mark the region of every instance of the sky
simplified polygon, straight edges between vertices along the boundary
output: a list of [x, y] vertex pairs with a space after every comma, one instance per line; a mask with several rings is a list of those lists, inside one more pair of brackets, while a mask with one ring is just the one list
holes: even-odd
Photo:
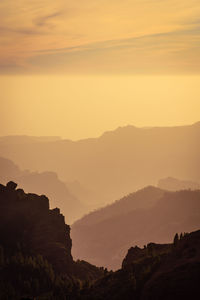
[[0, 127], [0, 135], [20, 134], [37, 135], [58, 135], [66, 138], [77, 139], [99, 135], [104, 131], [131, 124], [138, 126], [164, 126], [181, 125], [200, 121], [200, 0], [194, 0], [88, 0], [78, 0], [74, 1], [64, 0], [42, 0], [26, 1], [0, 0], [0, 72], [1, 108], [0, 117], [3, 123]]

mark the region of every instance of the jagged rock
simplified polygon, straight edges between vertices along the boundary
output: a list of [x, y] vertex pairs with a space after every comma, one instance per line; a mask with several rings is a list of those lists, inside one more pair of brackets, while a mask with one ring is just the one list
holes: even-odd
[[137, 246], [133, 247], [131, 247], [128, 251], [128, 252], [122, 263], [122, 268], [124, 268], [131, 263], [137, 261], [137, 260], [142, 258], [144, 255], [144, 249], [142, 249]]
[[22, 189], [17, 189], [16, 191], [19, 197], [22, 198], [25, 196], [24, 190]]
[[15, 190], [17, 186], [17, 184], [15, 182], [11, 181], [9, 181], [6, 186], [8, 186], [6, 187], [10, 190]]
[[64, 216], [61, 214], [59, 209], [49, 210], [49, 200], [45, 195], [39, 196], [35, 194], [27, 194], [21, 189], [16, 190], [17, 184], [11, 181], [5, 186], [7, 187], [1, 185], [0, 192], [0, 240], [2, 244], [7, 245], [10, 239], [7, 237], [12, 237], [11, 243], [19, 243], [26, 244], [26, 248], [28, 248], [31, 253], [29, 254], [40, 254], [51, 263], [56, 272], [63, 273], [71, 273], [72, 271], [74, 262], [71, 253], [72, 244], [70, 236], [70, 227], [65, 224]]
[[161, 255], [167, 253], [168, 253], [171, 248], [171, 244], [164, 244], [148, 243], [146, 247], [145, 245], [144, 248], [139, 248], [138, 246], [132, 247], [129, 249], [127, 254], [124, 259], [122, 263], [122, 268], [124, 269], [131, 265], [132, 264], [137, 263], [147, 258], [148, 257], [154, 257], [157, 255]]
[[[199, 279], [200, 277], [200, 230], [186, 235], [180, 239], [174, 248], [174, 244], [159, 244], [151, 243], [143, 248], [133, 247], [129, 249], [126, 259], [126, 267], [106, 275], [106, 276], [93, 284], [92, 288], [88, 289], [88, 293], [84, 299], [115, 300], [128, 299], [139, 300], [177, 300], [200, 299]], [[151, 252], [152, 248], [156, 251]]]

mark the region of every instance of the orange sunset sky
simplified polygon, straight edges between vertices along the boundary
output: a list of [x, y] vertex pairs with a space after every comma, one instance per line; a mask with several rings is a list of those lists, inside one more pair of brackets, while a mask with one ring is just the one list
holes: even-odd
[[0, 135], [26, 134], [31, 135], [57, 135], [67, 138], [78, 139], [100, 135], [104, 131], [129, 124], [140, 126], [167, 126], [189, 124], [200, 120], [200, 0], [109, 0], [78, 0], [74, 1], [64, 0], [55, 1], [51, 0], [17, 1], [7, 0], [0, 2], [0, 80], [1, 100], [0, 121], [1, 119]]

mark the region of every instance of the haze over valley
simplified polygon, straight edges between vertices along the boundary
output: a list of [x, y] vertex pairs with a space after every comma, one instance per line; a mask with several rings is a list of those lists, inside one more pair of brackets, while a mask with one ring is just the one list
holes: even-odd
[[0, 300], [187, 300], [200, 299], [199, 279], [200, 275], [200, 48], [200, 0], [194, 0], [100, 0], [63, 0], [17, 1], [0, 1], [0, 226]]
[[199, 161], [200, 145], [199, 139], [200, 131], [200, 121], [194, 124], [185, 126], [168, 127], [139, 128], [132, 126], [122, 127], [113, 131], [107, 132], [98, 138], [94, 138], [77, 141], [66, 140], [55, 138], [37, 138], [24, 136], [6, 137], [0, 138], [0, 156], [7, 158], [13, 161], [23, 170], [29, 170], [32, 172], [55, 172], [58, 176], [68, 187], [72, 186], [72, 193], [83, 203], [93, 209], [110, 203], [140, 188], [150, 185], [156, 185], [159, 180], [165, 177], [173, 177], [184, 180], [190, 180], [195, 182], [199, 182], [200, 174]]

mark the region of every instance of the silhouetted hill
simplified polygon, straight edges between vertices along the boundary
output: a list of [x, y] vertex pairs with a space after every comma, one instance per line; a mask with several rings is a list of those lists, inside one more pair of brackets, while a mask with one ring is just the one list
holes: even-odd
[[115, 269], [119, 268], [126, 251], [132, 244], [142, 246], [149, 242], [165, 243], [171, 241], [174, 232], [191, 231], [198, 229], [200, 226], [200, 191], [193, 191], [165, 192], [157, 188], [149, 187], [128, 196], [112, 205], [92, 213], [78, 221], [72, 226], [73, 254], [76, 258], [81, 258], [97, 265]]
[[106, 276], [95, 283], [85, 292], [85, 297], [80, 298], [90, 300], [94, 299], [101, 300], [119, 300], [123, 299], [127, 300], [131, 299], [136, 300], [178, 300], [199, 299], [200, 297], [199, 281], [200, 275], [200, 230], [183, 236], [172, 244], [158, 244], [150, 243], [142, 249], [138, 247], [134, 247], [130, 248], [126, 257], [123, 262], [122, 269], [115, 272], [107, 274]]
[[4, 183], [8, 182], [8, 181], [18, 177], [21, 176], [22, 173], [19, 167], [10, 160], [5, 158], [0, 157], [0, 182]]
[[65, 224], [64, 217], [58, 208], [50, 210], [48, 198], [44, 195], [40, 196], [31, 193], [27, 194], [21, 189], [16, 189], [17, 185], [11, 181], [5, 186], [0, 184], [0, 276], [1, 280], [0, 285], [0, 299], [21, 299], [22, 296], [46, 296], [40, 299], [66, 299], [66, 295], [73, 295], [73, 288], [76, 296], [69, 299], [77, 299], [76, 291], [80, 290], [80, 282], [76, 279], [85, 280], [93, 280], [103, 276], [103, 270], [89, 264], [83, 261], [74, 262], [71, 253], [71, 248], [72, 244], [70, 236], [70, 227]]
[[187, 180], [182, 180], [170, 177], [166, 178], [164, 178], [159, 180], [158, 183], [158, 187], [162, 189], [173, 191], [184, 190], [189, 189], [193, 190], [200, 189], [200, 183]]
[[87, 210], [86, 206], [78, 199], [70, 193], [66, 184], [59, 179], [56, 173], [52, 172], [43, 172], [41, 173], [33, 172], [17, 179], [20, 185], [27, 191], [34, 191], [39, 194], [45, 193], [50, 200], [50, 205], [52, 208], [59, 207], [64, 215], [69, 224], [73, 223], [77, 219], [83, 215]]
[[126, 194], [150, 184], [156, 185], [158, 178], [162, 178], [170, 176], [177, 178], [189, 178], [193, 181], [198, 181], [200, 177], [199, 159], [200, 147], [200, 122], [190, 126], [168, 127], [139, 128], [132, 126], [123, 127], [116, 130], [104, 134], [98, 138], [81, 140], [76, 142], [68, 140], [63, 140], [41, 141], [37, 140], [30, 142], [21, 141], [21, 137], [10, 137], [9, 143], [6, 142], [4, 137], [0, 139], [0, 155], [7, 158], [11, 159], [18, 164], [21, 168], [41, 172], [48, 170], [55, 171], [64, 182], [78, 181], [88, 189], [94, 191], [94, 197], [88, 200], [88, 204], [94, 203], [98, 207], [110, 203]]
[[122, 198], [123, 199], [118, 200], [111, 204], [101, 208], [86, 215], [79, 220], [77, 221], [73, 224], [73, 229], [77, 226], [83, 226], [83, 227], [88, 225], [90, 226], [101, 222], [109, 218], [111, 218], [120, 215], [125, 214], [133, 210], [141, 208], [148, 208], [152, 206], [163, 196], [164, 192], [164, 191], [158, 188], [151, 186], [149, 186], [136, 192], [130, 194]]
[[74, 221], [82, 216], [87, 210], [86, 206], [69, 191], [65, 183], [61, 181], [58, 177], [56, 173], [52, 172], [44, 172], [40, 173], [36, 172], [23, 171], [11, 161], [7, 159], [0, 157], [0, 176], [1, 182], [5, 184], [7, 181], [12, 180], [17, 182], [25, 191], [30, 192], [34, 192], [38, 194], [43, 194], [47, 195], [50, 200], [50, 207], [52, 208], [59, 207], [66, 218], [67, 222], [71, 224]]
[[45, 195], [39, 196], [35, 194], [25, 194], [22, 189], [15, 190], [17, 185], [12, 182], [9, 182], [6, 187], [2, 185], [0, 187], [0, 221], [1, 229], [0, 227], [1, 236], [0, 240], [2, 245], [6, 248], [10, 245], [19, 243], [24, 244], [34, 253], [38, 253], [47, 258], [58, 271], [69, 270], [72, 265], [71, 247], [70, 230], [69, 226], [65, 225], [64, 216], [60, 214], [59, 209], [49, 210], [49, 200]]
[[61, 140], [61, 138], [57, 136], [31, 136], [21, 135], [17, 136], [13, 135], [14, 136], [6, 136], [0, 137], [0, 142], [4, 144], [23, 144], [41, 142], [48, 142], [57, 141]]
[[[27, 194], [21, 189], [17, 189], [17, 184], [11, 181], [5, 186], [0, 184], [0, 300], [11, 300], [33, 299], [42, 300], [108, 300], [132, 299], [137, 300], [160, 300], [199, 299], [200, 293], [199, 287], [200, 267], [200, 231], [187, 234], [175, 235], [173, 244], [160, 244], [150, 243], [142, 249], [136, 246], [130, 248], [122, 263], [122, 268], [115, 272], [109, 272], [105, 269], [96, 267], [85, 261], [74, 261], [71, 254], [71, 248], [70, 227], [65, 224], [64, 218], [58, 208], [49, 210], [49, 199], [45, 195]], [[199, 192], [184, 191], [177, 193], [166, 193], [173, 195], [170, 200], [173, 207], [187, 202], [187, 196], [185, 192], [190, 194], [191, 201], [197, 201], [195, 193]], [[191, 204], [187, 209], [193, 210]], [[161, 200], [157, 200], [159, 206]]]

